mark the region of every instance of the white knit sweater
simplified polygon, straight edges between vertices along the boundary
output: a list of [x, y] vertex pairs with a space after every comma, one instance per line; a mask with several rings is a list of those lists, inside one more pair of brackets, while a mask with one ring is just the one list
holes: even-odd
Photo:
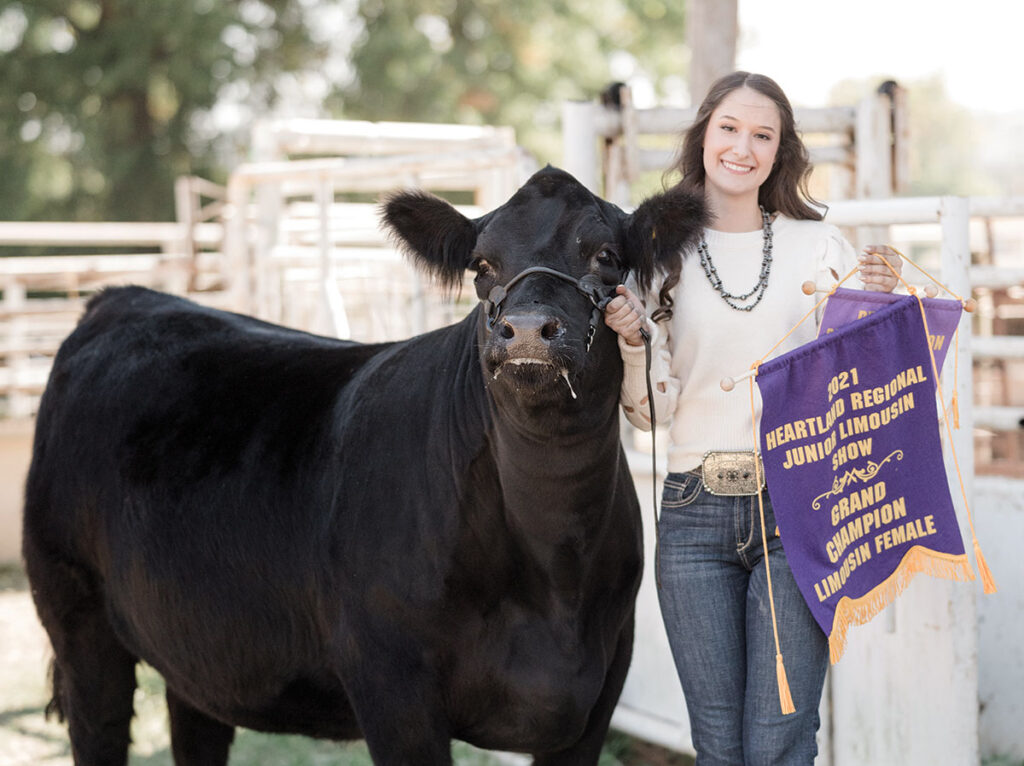
[[[720, 388], [721, 378], [741, 376], [809, 312], [822, 295], [805, 295], [800, 288], [806, 280], [831, 285], [848, 274], [857, 264], [856, 253], [835, 226], [823, 222], [792, 219], [779, 215], [773, 223], [773, 258], [768, 286], [760, 303], [750, 312], [736, 310], [727, 305], [707, 279], [696, 252], [686, 253], [679, 283], [673, 291], [674, 302], [672, 319], [655, 325], [652, 337], [652, 380], [655, 392], [655, 412], [659, 424], [669, 423], [668, 471], [681, 472], [696, 468], [708, 450], [754, 449], [748, 380], [740, 381], [730, 393]], [[729, 233], [706, 229], [704, 239], [725, 291], [740, 296], [757, 284], [762, 258], [762, 232]], [[621, 402], [630, 423], [649, 431], [644, 346], [631, 346], [618, 338], [625, 366]], [[809, 318], [770, 355], [769, 359], [814, 339], [821, 312]], [[842, 286], [860, 290], [864, 288], [856, 275]], [[656, 293], [646, 299], [648, 314], [657, 307]], [[760, 396], [754, 385], [756, 419], [760, 418]]]

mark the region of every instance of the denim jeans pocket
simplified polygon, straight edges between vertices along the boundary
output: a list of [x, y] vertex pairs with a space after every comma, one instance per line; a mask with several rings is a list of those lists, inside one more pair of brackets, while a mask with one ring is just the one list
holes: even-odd
[[700, 496], [703, 486], [700, 476], [693, 473], [670, 473], [665, 480], [662, 498], [662, 509], [676, 509], [685, 507], [691, 504]]

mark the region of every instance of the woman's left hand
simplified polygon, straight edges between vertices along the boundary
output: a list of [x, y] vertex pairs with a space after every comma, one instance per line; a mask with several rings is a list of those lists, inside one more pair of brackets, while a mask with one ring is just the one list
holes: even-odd
[[[859, 257], [859, 276], [864, 285], [865, 290], [876, 291], [892, 292], [899, 282], [898, 276], [902, 270], [902, 258], [896, 251], [885, 245], [867, 245]], [[885, 260], [891, 265], [892, 269], [885, 265]]]

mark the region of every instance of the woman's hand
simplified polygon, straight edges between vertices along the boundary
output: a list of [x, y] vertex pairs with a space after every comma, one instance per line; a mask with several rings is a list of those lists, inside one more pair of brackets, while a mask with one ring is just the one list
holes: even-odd
[[[867, 245], [859, 258], [859, 276], [866, 290], [892, 292], [899, 282], [898, 277], [902, 270], [902, 258], [896, 251], [885, 245]], [[885, 265], [885, 260], [891, 265], [892, 269]]]
[[642, 345], [643, 340], [639, 329], [648, 327], [642, 301], [628, 288], [620, 284], [616, 289], [616, 297], [611, 300], [605, 309], [604, 316], [605, 324], [626, 340], [627, 344], [637, 346]]

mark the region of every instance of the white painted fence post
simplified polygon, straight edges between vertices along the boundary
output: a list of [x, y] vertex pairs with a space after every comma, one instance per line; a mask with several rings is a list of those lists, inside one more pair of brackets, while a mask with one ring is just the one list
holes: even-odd
[[563, 169], [570, 173], [581, 183], [597, 195], [601, 193], [598, 182], [597, 139], [596, 119], [598, 106], [594, 101], [568, 101], [563, 103], [562, 112], [563, 156]]
[[[873, 92], [858, 104], [856, 112], [854, 143], [856, 149], [854, 183], [855, 197], [860, 199], [887, 198], [892, 192], [891, 143], [891, 111], [889, 97]], [[861, 247], [871, 244], [884, 243], [888, 238], [888, 227], [858, 227], [856, 247]]]
[[[978, 631], [976, 598], [982, 592], [980, 580], [970, 583], [948, 585], [952, 657], [950, 672], [953, 693], [948, 703], [958, 726], [950, 734], [949, 748], [944, 755], [947, 762], [976, 766], [980, 761], [978, 686]], [[942, 380], [947, 408], [955, 389], [959, 404], [959, 430], [952, 430], [952, 452], [947, 442], [949, 431], [943, 434], [944, 451], [952, 496], [969, 556], [974, 560], [971, 531], [968, 523], [965, 499], [972, 511], [976, 509], [974, 487], [974, 407], [972, 359], [972, 315], [964, 312], [960, 323], [955, 375], [952, 365], [947, 364]], [[969, 199], [962, 197], [941, 197], [940, 220], [942, 232], [941, 259], [942, 281], [950, 290], [964, 298], [971, 298], [970, 268], [971, 260], [969, 227], [970, 215]], [[956, 465], [963, 483], [963, 492], [957, 481]], [[955, 452], [956, 464], [952, 460]]]
[[243, 313], [253, 313], [255, 302], [253, 267], [248, 232], [247, 212], [249, 196], [249, 187], [233, 174], [229, 179], [226, 193], [224, 249], [228, 265], [229, 288], [233, 310]]
[[333, 260], [331, 233], [331, 209], [334, 203], [335, 189], [332, 179], [328, 177], [322, 177], [318, 181], [315, 191], [315, 199], [318, 209], [318, 237], [322, 332], [341, 338], [352, 337], [343, 298], [338, 287]]

